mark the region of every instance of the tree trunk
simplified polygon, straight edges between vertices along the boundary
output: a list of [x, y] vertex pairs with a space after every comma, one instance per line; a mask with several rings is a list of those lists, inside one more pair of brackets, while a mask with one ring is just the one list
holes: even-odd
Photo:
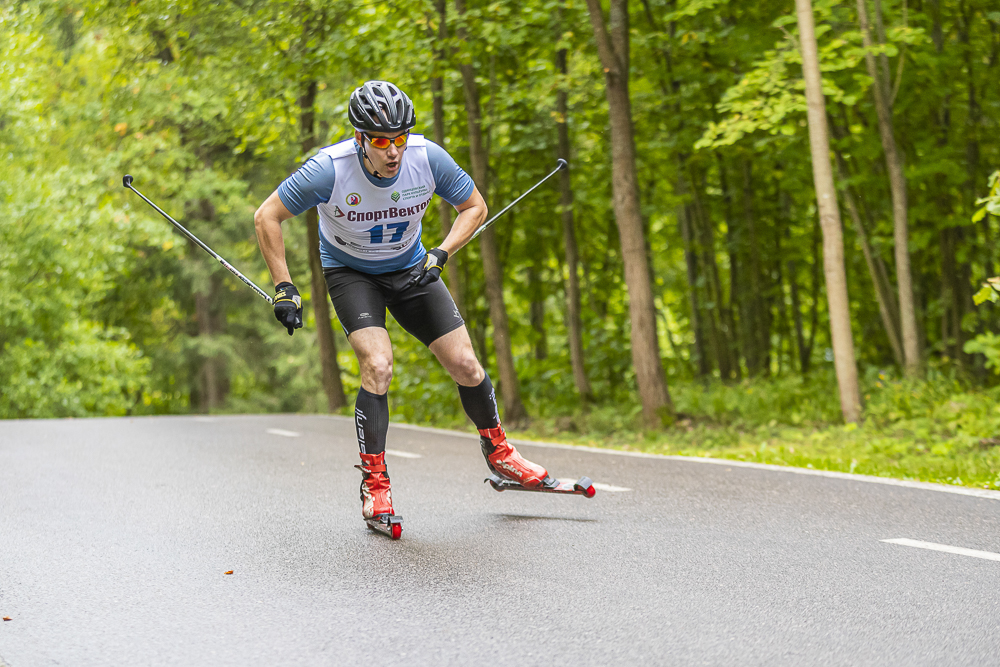
[[749, 275], [749, 297], [745, 302], [745, 320], [748, 325], [745, 329], [747, 344], [746, 354], [748, 373], [751, 377], [761, 374], [767, 376], [770, 370], [770, 318], [763, 293], [761, 261], [762, 249], [758, 241], [753, 201], [753, 185], [751, 163], [745, 158], [741, 162], [743, 181], [743, 198], [744, 216], [746, 223], [749, 264], [747, 268]]
[[858, 422], [861, 416], [861, 408], [844, 263], [842, 230], [833, 177], [826, 121], [825, 102], [823, 97], [811, 0], [796, 0], [796, 4], [808, 110], [808, 121], [814, 180], [823, 235], [824, 264], [834, 361], [843, 416], [846, 422]]
[[[845, 184], [843, 197], [860, 243], [865, 260], [874, 289], [884, 330], [886, 334], [896, 362], [900, 367], [904, 367], [904, 359], [897, 316], [899, 312], [891, 293], [891, 285], [887, 282], [884, 269], [880, 271], [877, 258], [873, 250], [866, 230], [860, 217], [855, 199], [851, 188]], [[846, 163], [841, 152], [835, 149], [838, 177], [846, 182]], [[830, 124], [836, 137], [837, 132], [836, 127]]]
[[[979, 140], [980, 128], [982, 124], [982, 107], [977, 96], [975, 76], [975, 48], [969, 46], [970, 32], [979, 15], [975, 5], [962, 2], [960, 6], [961, 23], [958, 37], [963, 46], [963, 58], [967, 79], [966, 147], [965, 163], [967, 176], [965, 201], [969, 207], [964, 212], [970, 216], [974, 210], [972, 206], [977, 199], [977, 189], [982, 181], [980, 177], [980, 162], [981, 154]], [[954, 318], [955, 358], [964, 363], [964, 335], [961, 328], [961, 321], [967, 308], [973, 305], [972, 301], [970, 253], [962, 253], [958, 247], [965, 236], [964, 227], [953, 228], [953, 239], [958, 256], [965, 255], [966, 259], [956, 265], [954, 293]], [[989, 215], [981, 223], [984, 232], [983, 245], [987, 250], [983, 262], [986, 278], [993, 275], [992, 257], [993, 247], [990, 231]], [[995, 65], [998, 53], [994, 52], [986, 63], [989, 70]], [[990, 22], [996, 35], [996, 20]], [[987, 89], [983, 89], [984, 96]]]
[[709, 335], [720, 374], [720, 378], [724, 381], [732, 380], [733, 372], [732, 346], [729, 337], [732, 333], [732, 327], [728, 324], [726, 304], [722, 289], [716, 256], [714, 228], [699, 193], [705, 189], [704, 178], [697, 178], [689, 163], [685, 169], [690, 181], [695, 214], [691, 217], [695, 230], [695, 238], [701, 251], [700, 256], [706, 281], [709, 302], [713, 305], [706, 312], [709, 319]]
[[[740, 308], [742, 301], [742, 282], [740, 274], [739, 243], [736, 223], [734, 218], [731, 192], [722, 155], [716, 151], [715, 155], [719, 172], [719, 180], [723, 198], [724, 209], [724, 218], [727, 230], [726, 235], [726, 248], [729, 260], [730, 276], [730, 289], [728, 306], [723, 313], [729, 333], [730, 352], [735, 380], [740, 381], [742, 377], [742, 368], [740, 362], [740, 343], [742, 329], [745, 325]], [[740, 317], [738, 322], [734, 313], [738, 313]]]
[[[197, 387], [191, 394], [197, 404], [199, 412], [208, 413], [222, 407], [228, 393], [229, 385], [226, 355], [211, 350], [216, 349], [216, 336], [224, 333], [226, 328], [226, 316], [221, 299], [223, 292], [223, 276], [217, 271], [209, 270], [204, 291], [200, 289], [194, 292], [195, 311], [199, 343], [197, 376], [199, 381]], [[197, 217], [203, 220], [211, 226], [217, 222], [216, 210], [209, 198], [202, 198], [197, 204]], [[189, 248], [196, 254], [199, 250], [193, 242], [189, 241]], [[194, 285], [202, 285], [201, 281], [196, 281]], [[201, 260], [195, 260], [200, 266]]]
[[[206, 414], [220, 407], [224, 398], [222, 388], [224, 371], [223, 367], [224, 361], [219, 355], [201, 353], [199, 371], [198, 411]], [[195, 308], [199, 339], [206, 347], [210, 346], [215, 333], [212, 310], [216, 285], [216, 281], [210, 277], [209, 281], [210, 287], [208, 292], [198, 292], [194, 293]]]
[[[484, 271], [485, 287], [493, 330], [493, 341], [500, 381], [500, 389], [504, 407], [504, 418], [507, 423], [517, 426], [524, 423], [530, 418], [521, 398], [518, 378], [516, 373], [512, 351], [507, 312], [503, 297], [503, 279], [495, 233], [495, 229], [492, 225], [480, 235], [480, 247]], [[472, 176], [485, 201], [489, 202], [488, 158], [483, 139], [479, 93], [473, 63], [467, 62], [460, 65], [468, 124]], [[455, 0], [455, 7], [461, 20], [465, 20], [465, 0]], [[460, 26], [457, 37], [464, 42], [468, 42], [466, 29]]]
[[635, 165], [636, 161], [628, 83], [629, 71], [628, 0], [611, 0], [609, 31], [605, 26], [600, 0], [586, 0], [601, 62], [604, 68], [611, 130], [613, 203], [620, 239], [631, 321], [631, 352], [645, 423], [652, 428], [673, 422], [674, 409], [668, 390], [659, 350], [653, 296], [644, 238]]
[[[445, 146], [444, 100], [444, 87], [443, 78], [440, 74], [444, 68], [446, 56], [444, 49], [435, 46], [433, 53], [435, 64], [435, 70], [439, 75], [431, 78], [431, 86], [433, 105], [433, 124], [434, 142], [443, 147]], [[465, 259], [463, 255], [457, 255], [450, 259], [451, 269], [448, 273], [446, 283], [452, 296], [464, 319], [466, 315], [464, 294], [463, 265]], [[447, 0], [435, 0], [438, 28], [436, 35], [428, 28], [435, 45], [444, 44], [448, 37], [447, 24]], [[442, 239], [448, 236], [452, 226], [452, 207], [442, 200], [438, 202], [439, 219]]]
[[[567, 325], [572, 369], [576, 388], [584, 402], [590, 402], [594, 399], [592, 389], [587, 377], [582, 336], [581, 298], [578, 272], [579, 268], [578, 248], [574, 220], [574, 201], [570, 169], [560, 171], [560, 204], [567, 276], [566, 291]], [[570, 163], [570, 144], [568, 128], [568, 105], [566, 88], [560, 84], [556, 97], [557, 111], [558, 157]], [[568, 74], [567, 51], [563, 49], [557, 52], [556, 57], [558, 71], [564, 77]]]
[[811, 297], [810, 324], [809, 338], [803, 355], [803, 374], [808, 373], [811, 366], [812, 353], [818, 328], [818, 319], [821, 285], [819, 274], [819, 269], [821, 262], [820, 233], [821, 229], [818, 219], [812, 229], [812, 256], [810, 276]]
[[906, 376], [917, 377], [921, 372], [920, 349], [908, 244], [908, 209], [905, 176], [903, 170], [903, 161], [894, 137], [891, 102], [886, 88], [891, 82], [883, 80], [871, 51], [873, 45], [868, 20], [865, 0], [857, 0], [860, 27], [866, 52], [865, 60], [869, 75], [873, 80], [873, 94], [882, 144], [889, 176], [893, 208], [895, 255], [900, 312], [901, 334]]
[[[701, 305], [698, 293], [698, 278], [697, 257], [692, 236], [689, 205], [681, 201], [676, 208], [676, 214], [680, 231], [684, 246], [684, 253], [687, 272], [688, 296], [691, 313], [691, 328], [694, 335], [693, 355], [696, 366], [696, 372], [699, 377], [706, 378], [710, 373], [704, 339], [704, 327], [702, 321]], [[677, 194], [683, 196], [686, 190], [683, 177], [679, 177]]]
[[530, 321], [534, 339], [533, 343], [534, 359], [539, 360], [545, 360], [548, 356], [547, 334], [545, 323], [544, 285], [542, 279], [542, 261], [540, 257], [534, 257], [528, 271], [528, 276], [530, 299]]
[[808, 372], [808, 356], [805, 342], [802, 318], [801, 303], [799, 292], [797, 270], [797, 265], [794, 258], [787, 263], [791, 295], [793, 320], [795, 331], [800, 372], [804, 375]]
[[[791, 348], [789, 332], [790, 330], [784, 288], [784, 282], [782, 261], [783, 253], [781, 242], [781, 231], [776, 225], [774, 229], [775, 253], [774, 271], [777, 278], [776, 293], [778, 316], [777, 330], [778, 334], [778, 342], [776, 355], [777, 359], [777, 375], [782, 375], [784, 356], [783, 348], [786, 340]], [[783, 209], [782, 222], [788, 224], [790, 216], [786, 215], [790, 206], [787, 193], [782, 191], [780, 197]]]
[[[335, 412], [346, 405], [346, 399], [341, 381], [326, 285], [319, 249], [318, 211], [315, 207], [308, 210], [306, 216], [307, 240], [311, 278], [311, 300], [313, 307], [319, 347], [323, 387], [327, 397], [329, 412]], [[312, 150], [316, 145], [314, 108], [317, 89], [317, 81], [313, 79], [304, 84], [302, 94], [299, 99], [301, 149], [304, 154]]]

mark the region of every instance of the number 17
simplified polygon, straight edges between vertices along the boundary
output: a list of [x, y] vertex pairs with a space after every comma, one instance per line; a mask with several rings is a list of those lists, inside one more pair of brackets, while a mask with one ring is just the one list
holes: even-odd
[[405, 221], [396, 223], [389, 223], [384, 226], [377, 225], [366, 231], [370, 234], [370, 242], [373, 244], [384, 243], [384, 231], [386, 228], [395, 230], [389, 240], [389, 242], [396, 242], [400, 241], [406, 229], [407, 229], [411, 221]]

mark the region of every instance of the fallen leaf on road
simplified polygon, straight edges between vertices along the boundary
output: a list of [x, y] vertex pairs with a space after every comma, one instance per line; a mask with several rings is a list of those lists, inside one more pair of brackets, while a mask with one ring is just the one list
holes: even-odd
[[7, 616], [3, 617], [3, 621], [10, 621], [13, 619], [10, 617], [5, 617]]
[[235, 572], [232, 570], [228, 571], [227, 571], [223, 574], [230, 575], [231, 575]]

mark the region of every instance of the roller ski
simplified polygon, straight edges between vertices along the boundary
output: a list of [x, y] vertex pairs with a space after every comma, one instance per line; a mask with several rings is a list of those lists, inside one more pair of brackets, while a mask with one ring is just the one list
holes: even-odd
[[369, 529], [382, 533], [394, 540], [401, 538], [402, 528], [402, 517], [394, 515], [391, 498], [391, 487], [385, 463], [384, 464], [384, 452], [379, 454], [360, 454], [362, 464], [355, 467], [361, 470], [363, 477], [360, 489], [363, 517]]
[[381, 514], [365, 520], [369, 529], [379, 532], [388, 536], [394, 540], [400, 539], [402, 531], [402, 517], [389, 514]]
[[581, 495], [587, 498], [592, 498], [597, 493], [591, 480], [587, 477], [582, 477], [574, 483], [565, 482], [548, 477], [546, 482], [535, 487], [526, 487], [514, 481], [501, 478], [494, 473], [485, 480], [497, 491], [514, 490], [547, 493]]
[[590, 479], [584, 476], [574, 483], [563, 482], [550, 476], [544, 468], [523, 458], [507, 440], [502, 426], [490, 429], [479, 430], [482, 450], [488, 466], [492, 474], [485, 480], [497, 491], [514, 490], [547, 493], [581, 495], [587, 498], [593, 498], [596, 492]]

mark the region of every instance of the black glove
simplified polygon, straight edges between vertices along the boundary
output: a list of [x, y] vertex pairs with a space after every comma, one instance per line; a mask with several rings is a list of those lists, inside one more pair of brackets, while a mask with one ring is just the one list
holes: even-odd
[[449, 253], [439, 248], [433, 248], [427, 252], [423, 265], [419, 274], [412, 279], [406, 286], [407, 288], [414, 285], [424, 287], [438, 280], [443, 269], [449, 257]]
[[276, 319], [287, 328], [289, 336], [293, 335], [293, 330], [303, 327], [301, 298], [295, 286], [289, 282], [282, 282], [277, 285], [274, 301], [274, 311]]

